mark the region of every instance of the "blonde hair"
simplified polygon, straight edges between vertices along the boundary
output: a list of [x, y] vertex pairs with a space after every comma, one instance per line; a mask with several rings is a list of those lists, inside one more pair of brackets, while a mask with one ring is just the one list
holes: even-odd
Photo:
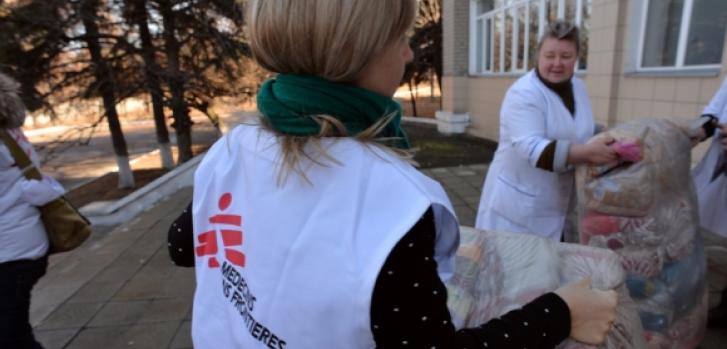
[[414, 22], [418, 5], [417, 0], [255, 0], [251, 8], [249, 21], [250, 43], [253, 55], [260, 65], [273, 72], [287, 74], [302, 74], [313, 75], [337, 82], [351, 82], [356, 79], [367, 64], [387, 46], [401, 37], [411, 28]]
[[[248, 24], [252, 54], [258, 63], [266, 69], [276, 73], [314, 75], [331, 81], [349, 83], [357, 80], [366, 66], [386, 48], [404, 36], [413, 25], [418, 7], [418, 0], [255, 0], [249, 10], [250, 16]], [[338, 162], [328, 155], [319, 142], [320, 137], [348, 137], [345, 127], [335, 118], [324, 115], [310, 116], [322, 126], [319, 134], [314, 136], [294, 136], [278, 134], [283, 153], [283, 167], [305, 176], [297, 165], [305, 158], [320, 163], [304, 151], [306, 145], [311, 144], [320, 156], [333, 162]], [[372, 126], [355, 137], [361, 141], [372, 141], [394, 115], [388, 115]]]

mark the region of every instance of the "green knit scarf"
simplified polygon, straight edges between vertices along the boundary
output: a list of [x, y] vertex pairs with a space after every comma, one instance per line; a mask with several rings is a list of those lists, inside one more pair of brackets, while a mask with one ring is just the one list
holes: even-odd
[[394, 114], [393, 118], [377, 136], [392, 139], [384, 144], [405, 149], [410, 147], [406, 135], [400, 126], [402, 113], [400, 104], [390, 98], [365, 89], [342, 83], [338, 83], [310, 75], [298, 75], [280, 74], [276, 78], [267, 80], [262, 86], [257, 96], [257, 106], [263, 117], [267, 119], [275, 130], [287, 135], [302, 136], [314, 136], [320, 133], [320, 125], [310, 116], [323, 115], [334, 117], [344, 125], [349, 136], [354, 136], [369, 128], [382, 118]]

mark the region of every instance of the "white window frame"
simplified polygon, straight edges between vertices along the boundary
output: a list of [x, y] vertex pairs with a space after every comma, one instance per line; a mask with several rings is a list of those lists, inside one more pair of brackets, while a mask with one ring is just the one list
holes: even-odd
[[[522, 75], [529, 70], [528, 64], [530, 59], [527, 44], [523, 44], [523, 66], [518, 66], [518, 55], [520, 47], [520, 22], [516, 12], [525, 9], [524, 43], [528, 43], [530, 39], [530, 5], [538, 2], [538, 37], [542, 36], [547, 24], [546, 13], [546, 6], [553, 2], [557, 2], [557, 19], [565, 19], [566, 0], [506, 0], [504, 5], [482, 14], [477, 14], [477, 0], [470, 0], [470, 12], [469, 73], [473, 76], [495, 76]], [[510, 60], [511, 71], [505, 71], [505, 50], [500, 48], [499, 57], [500, 66], [497, 71], [493, 69], [495, 58], [494, 53], [495, 49], [495, 22], [499, 21], [504, 29], [508, 14], [512, 16], [512, 24], [513, 28], [511, 44], [511, 56], [506, 58]], [[576, 6], [574, 24], [580, 28], [583, 21], [583, 6], [587, 5], [587, 0], [575, 0]], [[482, 34], [481, 52], [477, 52], [478, 46], [477, 27], [478, 21], [482, 21]], [[484, 57], [488, 52], [487, 42], [486, 38], [489, 34], [490, 45], [489, 56], [490, 69], [486, 68], [488, 59]], [[499, 34], [500, 45], [505, 45], [505, 30], [501, 30]], [[477, 71], [477, 55], [482, 54], [481, 71]], [[584, 69], [577, 68], [577, 73], [585, 73]], [[489, 20], [490, 29], [485, 28]]]
[[694, 0], [685, 0], [682, 15], [678, 42], [677, 47], [676, 61], [674, 66], [654, 67], [643, 67], [643, 57], [648, 16], [648, 9], [651, 0], [642, 0], [640, 11], [640, 19], [638, 37], [639, 37], [636, 55], [636, 72], [650, 73], [669, 72], [701, 72], [717, 70], [721, 70], [721, 64], [684, 65], [686, 54], [687, 43], [690, 25], [691, 23]]

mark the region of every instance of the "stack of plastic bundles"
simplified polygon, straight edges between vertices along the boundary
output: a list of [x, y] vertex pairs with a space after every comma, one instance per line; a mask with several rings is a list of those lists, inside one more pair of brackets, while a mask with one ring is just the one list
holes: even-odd
[[578, 227], [580, 242], [590, 246], [608, 248], [619, 254], [623, 268], [627, 271], [626, 282], [630, 296], [636, 303], [648, 346], [652, 348], [694, 348], [700, 342], [706, 326], [707, 300], [704, 253], [699, 229], [696, 199], [690, 174], [690, 151], [689, 130], [668, 121], [650, 119], [625, 123], [595, 137], [612, 137], [617, 141], [613, 146], [621, 156], [619, 162], [603, 166], [580, 166], [575, 173], [578, 198]]

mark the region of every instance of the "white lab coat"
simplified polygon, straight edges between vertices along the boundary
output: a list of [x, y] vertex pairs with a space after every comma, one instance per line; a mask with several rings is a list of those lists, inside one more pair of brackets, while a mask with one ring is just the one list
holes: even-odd
[[[8, 148], [0, 140], [0, 263], [21, 260], [34, 260], [46, 255], [49, 246], [46, 232], [40, 217], [40, 213], [37, 208], [29, 199], [33, 199], [26, 191], [28, 181], [23, 176]], [[39, 159], [32, 146], [20, 129], [7, 129], [10, 135], [26, 153], [36, 167], [39, 168]]]
[[[693, 169], [692, 173], [699, 202], [699, 209], [701, 226], [710, 230], [722, 236], [727, 237], [727, 178], [720, 176], [713, 181], [711, 181], [716, 164], [723, 151], [724, 151], [719, 139], [720, 135], [715, 133], [711, 144], [706, 154], [697, 166]], [[704, 114], [712, 114], [718, 117], [720, 123], [727, 123], [727, 78], [717, 93], [703, 111]]]
[[482, 229], [528, 233], [560, 241], [574, 181], [572, 167], [555, 168], [555, 173], [535, 167], [544, 148], [555, 139], [560, 142], [556, 157], [567, 156], [568, 142], [583, 144], [593, 136], [595, 128], [591, 107], [585, 85], [579, 78], [572, 78], [575, 107], [575, 118], [568, 110], [559, 96], [541, 82], [534, 71], [530, 71], [511, 86], [504, 99], [500, 116], [500, 135], [499, 144], [485, 181], [477, 216], [476, 227]]

